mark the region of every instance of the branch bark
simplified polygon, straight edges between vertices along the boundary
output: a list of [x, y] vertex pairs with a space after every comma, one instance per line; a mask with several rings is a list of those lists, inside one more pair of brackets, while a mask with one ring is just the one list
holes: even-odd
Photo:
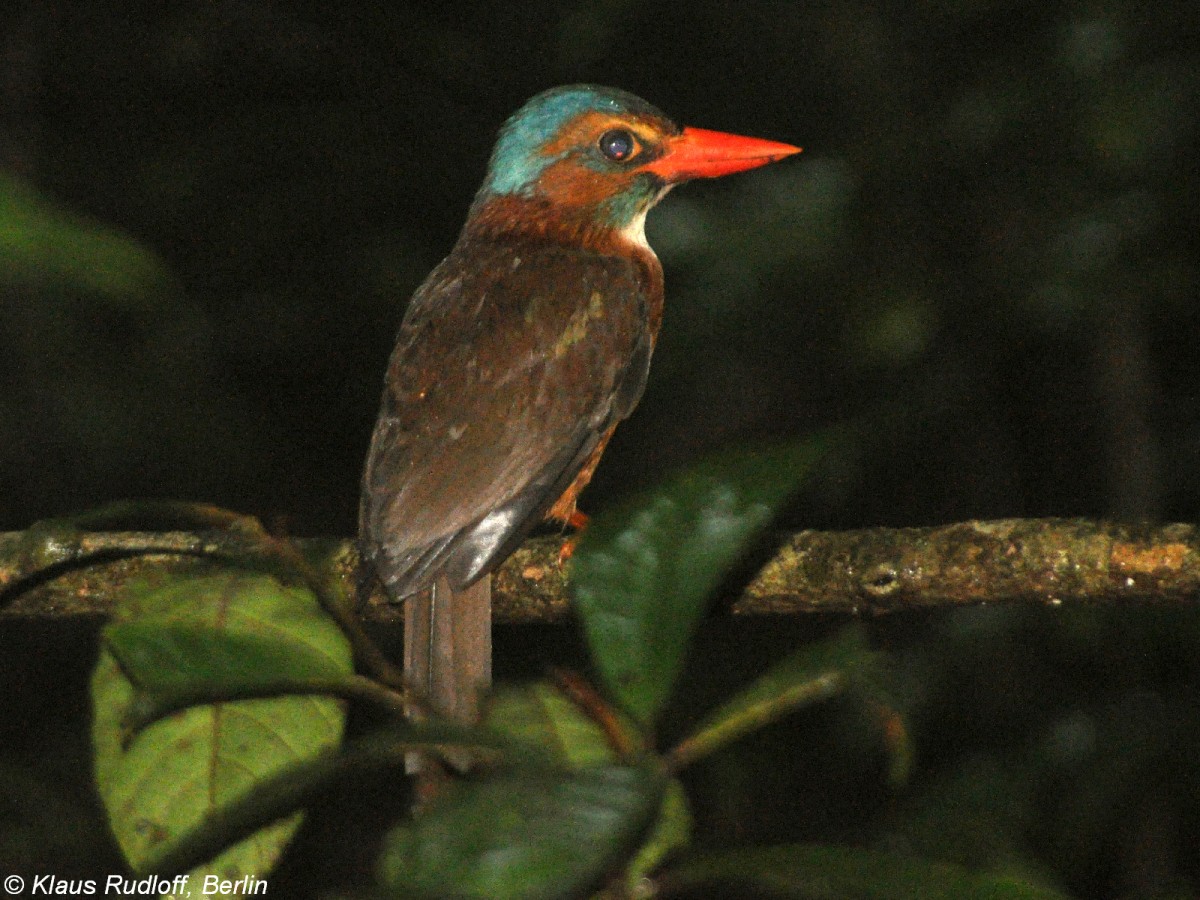
[[[1017, 602], [1054, 605], [1108, 603], [1195, 605], [1200, 602], [1200, 528], [1186, 524], [1131, 526], [1077, 519], [1010, 519], [921, 528], [879, 528], [840, 532], [801, 531], [784, 538], [773, 556], [728, 604], [734, 615], [794, 615], [820, 613], [871, 615], [905, 610]], [[204, 556], [218, 546], [212, 534], [186, 532], [34, 532], [0, 533], [0, 619], [25, 618], [59, 619], [106, 614], [123, 585], [132, 579], [186, 571], [213, 564]], [[527, 541], [493, 577], [494, 620], [503, 623], [556, 622], [568, 617], [568, 570], [558, 566], [559, 538], [544, 538]], [[357, 553], [352, 541], [315, 539], [298, 541], [306, 556], [349, 588], [359, 579]], [[401, 608], [389, 604], [376, 584], [361, 613], [366, 620], [381, 624], [400, 624]]]

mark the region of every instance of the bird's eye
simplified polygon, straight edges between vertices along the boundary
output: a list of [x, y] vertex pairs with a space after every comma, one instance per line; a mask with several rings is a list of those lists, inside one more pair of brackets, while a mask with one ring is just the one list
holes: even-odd
[[616, 162], [622, 162], [628, 160], [635, 152], [637, 148], [637, 143], [634, 137], [629, 131], [622, 129], [611, 129], [600, 136], [598, 144], [599, 148], [605, 157]]

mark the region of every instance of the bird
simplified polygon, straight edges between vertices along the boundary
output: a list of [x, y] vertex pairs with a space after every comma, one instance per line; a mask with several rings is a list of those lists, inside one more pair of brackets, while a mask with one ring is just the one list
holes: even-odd
[[404, 602], [405, 682], [422, 698], [423, 710], [460, 721], [474, 721], [491, 674], [490, 574], [544, 519], [577, 525], [585, 519], [575, 507], [617, 425], [631, 414], [642, 396], [663, 315], [663, 270], [645, 235], [646, 214], [672, 187], [694, 178], [715, 177], [755, 168], [801, 152], [789, 144], [677, 125], [647, 101], [617, 88], [579, 84], [552, 88], [530, 99], [502, 125], [486, 173], [456, 244], [416, 291], [407, 306], [386, 371], [384, 390], [362, 478], [359, 531], [361, 553], [394, 603]]

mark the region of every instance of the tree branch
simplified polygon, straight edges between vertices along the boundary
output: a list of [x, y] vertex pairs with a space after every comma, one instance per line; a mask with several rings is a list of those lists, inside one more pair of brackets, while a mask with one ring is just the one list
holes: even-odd
[[[824, 532], [802, 531], [784, 539], [776, 553], [731, 602], [729, 610], [736, 615], [796, 615], [810, 613], [877, 614], [910, 609], [1016, 602], [1048, 604], [1119, 603], [1194, 605], [1200, 601], [1200, 529], [1193, 525], [1131, 526], [1076, 519], [972, 521], [937, 527]], [[211, 535], [187, 532], [25, 532], [0, 534], [0, 619], [25, 618], [59, 619], [107, 614], [120, 588], [131, 579], [203, 569], [215, 545]], [[529, 540], [494, 576], [494, 613], [497, 623], [559, 622], [567, 617], [567, 571], [558, 565], [559, 537]], [[306, 557], [350, 586], [358, 582], [358, 557], [353, 542], [316, 539], [297, 542]], [[380, 624], [399, 624], [402, 613], [373, 585], [362, 616]]]

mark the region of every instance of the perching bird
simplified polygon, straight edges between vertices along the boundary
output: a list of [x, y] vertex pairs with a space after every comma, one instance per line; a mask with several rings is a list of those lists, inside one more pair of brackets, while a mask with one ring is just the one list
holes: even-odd
[[399, 332], [364, 473], [360, 517], [361, 545], [393, 600], [405, 599], [405, 675], [431, 708], [451, 717], [470, 720], [490, 673], [490, 596], [487, 577], [541, 520], [573, 521], [577, 496], [589, 479], [616, 425], [631, 414], [643, 392], [663, 310], [662, 269], [643, 232], [646, 214], [672, 186], [693, 178], [718, 176], [758, 167], [800, 151], [791, 145], [690, 128], [681, 129], [645, 101], [618, 89], [578, 85], [550, 89], [528, 101], [502, 128], [486, 176], [455, 247], [413, 295]]

